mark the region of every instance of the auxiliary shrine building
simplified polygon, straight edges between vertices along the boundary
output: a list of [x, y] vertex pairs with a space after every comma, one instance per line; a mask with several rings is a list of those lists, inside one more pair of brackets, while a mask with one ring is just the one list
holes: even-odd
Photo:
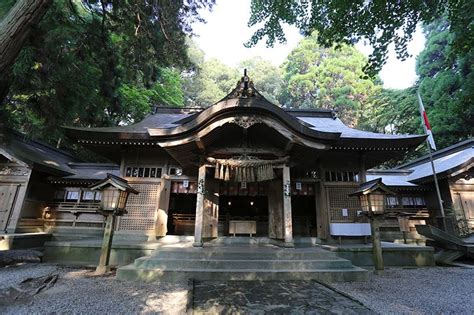
[[[142, 121], [128, 126], [104, 128], [67, 128], [67, 135], [83, 146], [107, 158], [115, 164], [84, 163], [65, 153], [35, 142], [14, 140], [16, 144], [3, 151], [2, 165], [26, 171], [22, 172], [3, 171], [2, 184], [7, 177], [16, 182], [6, 194], [16, 195], [5, 202], [12, 211], [1, 220], [6, 231], [46, 231], [60, 233], [101, 234], [105, 220], [96, 211], [101, 194], [88, 190], [89, 185], [111, 173], [125, 178], [140, 194], [128, 197], [127, 214], [119, 218], [115, 233], [151, 239], [167, 235], [194, 235], [194, 246], [201, 246], [206, 240], [233, 235], [266, 237], [291, 248], [295, 239], [303, 237], [315, 237], [329, 242], [343, 236], [365, 236], [370, 234], [357, 197], [348, 197], [360, 183], [378, 177], [396, 179], [394, 185], [400, 195], [387, 201], [393, 211], [411, 211], [413, 224], [428, 220], [430, 202], [436, 207], [431, 188], [401, 180], [407, 176], [404, 170], [376, 173], [366, 171], [392, 159], [402, 156], [425, 141], [425, 135], [392, 135], [375, 133], [349, 128], [331, 110], [298, 110], [281, 108], [267, 101], [253, 86], [245, 75], [236, 88], [222, 100], [207, 108], [158, 108]], [[387, 239], [400, 233], [395, 212], [391, 218], [389, 214], [382, 229]]]

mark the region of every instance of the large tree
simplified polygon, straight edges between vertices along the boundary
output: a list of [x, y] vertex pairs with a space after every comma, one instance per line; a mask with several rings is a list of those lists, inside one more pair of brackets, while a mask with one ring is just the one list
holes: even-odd
[[375, 96], [365, 112], [361, 121], [364, 128], [379, 132], [416, 133], [422, 133], [420, 115], [418, 111], [418, 102], [415, 91], [420, 90], [438, 148], [446, 147], [466, 138], [473, 137], [474, 130], [474, 53], [470, 51], [463, 53], [458, 53], [453, 45], [455, 36], [452, 32], [448, 21], [442, 18], [424, 27], [425, 34], [427, 38], [424, 49], [417, 58], [416, 70], [419, 77], [417, 84], [413, 87], [403, 90], [386, 90]]
[[425, 47], [418, 57], [416, 69], [419, 76], [419, 83], [420, 89], [435, 137], [440, 148], [447, 146], [474, 135], [474, 53], [472, 49], [462, 54], [458, 53], [455, 47], [456, 35], [450, 31], [449, 22], [445, 19], [441, 19], [425, 27], [427, 39]]
[[279, 105], [279, 101], [278, 98], [281, 92], [283, 82], [281, 70], [269, 61], [260, 56], [256, 56], [244, 60], [239, 63], [238, 68], [241, 75], [244, 68], [247, 69], [248, 73], [256, 88], [263, 96], [273, 103]]
[[243, 73], [244, 68], [248, 70], [248, 74], [257, 89], [261, 93], [271, 102], [278, 104], [278, 99], [282, 83], [282, 78], [280, 69], [267, 60], [261, 57], [253, 57], [240, 61], [237, 67], [231, 67], [214, 58], [206, 60], [204, 52], [200, 49], [194, 41], [188, 40], [188, 55], [190, 60], [196, 67], [182, 73], [183, 81], [183, 88], [187, 106], [208, 107], [226, 96], [231, 90], [235, 88]]
[[189, 62], [186, 56], [185, 39], [192, 33], [191, 24], [197, 17], [198, 6], [207, 6], [214, 1], [155, 1], [151, 2], [135, 1], [92, 1], [56, 0], [25, 45], [12, 69], [11, 90], [2, 109], [10, 126], [54, 142], [62, 136], [60, 125], [93, 126], [103, 126], [129, 123], [141, 118], [150, 111], [152, 105], [178, 106], [184, 103], [178, 68], [187, 67]]
[[[5, 0], [0, 7], [0, 18], [5, 14], [7, 15], [1, 19], [0, 24], [0, 104], [8, 92], [10, 81], [10, 69], [17, 57], [21, 49], [29, 37], [32, 31], [42, 18], [47, 11], [53, 0], [20, 0], [10, 9], [14, 2]], [[6, 13], [8, 9], [8, 15]]]
[[284, 42], [285, 38], [283, 24], [293, 25], [300, 29], [305, 35], [309, 36], [316, 30], [319, 34], [318, 41], [323, 46], [330, 47], [335, 43], [352, 44], [361, 40], [367, 41], [374, 49], [365, 70], [369, 75], [375, 75], [386, 61], [389, 45], [393, 44], [399, 58], [403, 59], [408, 57], [407, 44], [412, 38], [418, 23], [427, 24], [447, 13], [451, 31], [455, 36], [453, 45], [457, 53], [469, 51], [474, 44], [473, 27], [474, 13], [471, 0], [433, 0], [423, 1], [415, 0], [393, 1], [369, 1], [363, 0], [341, 1], [289, 0], [252, 0], [249, 26], [258, 25], [258, 29], [247, 44], [252, 46], [265, 37], [268, 45], [273, 45], [275, 41]]
[[316, 33], [300, 41], [298, 45], [288, 56], [282, 67], [284, 84], [280, 98], [280, 103], [288, 107], [299, 108], [314, 108], [335, 109], [339, 112], [339, 116], [347, 125], [356, 126], [365, 106], [369, 106], [370, 97], [381, 90], [381, 86], [374, 80], [360, 78], [363, 74], [362, 70], [367, 60], [364, 55], [351, 46], [343, 44], [339, 49], [322, 47], [318, 42]]

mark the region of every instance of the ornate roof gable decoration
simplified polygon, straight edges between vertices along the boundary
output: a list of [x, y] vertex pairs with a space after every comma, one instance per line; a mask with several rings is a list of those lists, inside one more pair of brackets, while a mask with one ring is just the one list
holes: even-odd
[[261, 118], [253, 116], [237, 116], [229, 122], [237, 125], [241, 127], [242, 128], [247, 129], [256, 124], [263, 124], [264, 122]]
[[245, 98], [254, 97], [256, 96], [255, 89], [253, 83], [247, 75], [247, 69], [244, 69], [244, 75], [238, 83], [237, 86], [232, 95], [232, 97], [239, 98]]

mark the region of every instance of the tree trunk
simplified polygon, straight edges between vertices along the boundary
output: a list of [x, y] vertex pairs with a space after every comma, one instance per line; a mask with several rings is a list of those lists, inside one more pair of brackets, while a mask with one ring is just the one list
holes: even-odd
[[52, 3], [52, 0], [19, 0], [16, 3], [0, 23], [0, 102], [2, 102], [8, 93], [10, 69], [31, 32], [32, 28], [36, 26], [45, 14]]

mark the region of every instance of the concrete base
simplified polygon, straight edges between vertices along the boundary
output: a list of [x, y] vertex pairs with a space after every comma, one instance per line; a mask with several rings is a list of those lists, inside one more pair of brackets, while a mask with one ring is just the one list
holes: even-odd
[[41, 232], [35, 233], [20, 233], [4, 234], [0, 234], [0, 250], [23, 249], [34, 248], [38, 248], [43, 247], [44, 243], [51, 240], [52, 235], [47, 233]]
[[[435, 266], [434, 251], [433, 247], [423, 246], [399, 244], [390, 243], [386, 242], [382, 242], [382, 248], [384, 265], [388, 267], [393, 266], [415, 266], [419, 267], [424, 266]], [[333, 245], [321, 245], [321, 247], [334, 252], [340, 257], [350, 260], [355, 266], [366, 267], [373, 266], [372, 255], [372, 244]]]
[[[47, 242], [44, 247], [44, 261], [49, 262], [72, 265], [91, 266], [98, 266], [102, 243], [102, 239], [94, 239], [92, 240], [68, 241], [57, 242], [59, 241]], [[114, 240], [112, 247], [110, 258], [110, 265], [125, 265], [131, 263], [137, 258], [144, 256], [149, 255], [159, 246], [159, 242], [129, 242]]]
[[[315, 279], [322, 280], [326, 277], [339, 281], [352, 274], [346, 267], [344, 272], [349, 272], [347, 276], [337, 275], [338, 262], [332, 261], [335, 273], [331, 275], [321, 275], [325, 267], [321, 269], [317, 262], [308, 262], [308, 256], [322, 260], [341, 259], [360, 267], [372, 267], [372, 253], [371, 244], [329, 245], [321, 245], [319, 240], [315, 238], [295, 238], [295, 249], [286, 249], [282, 247], [283, 242], [264, 238], [232, 237], [220, 238], [204, 243], [203, 247], [193, 248], [194, 236], [166, 236], [152, 242], [127, 241], [114, 238], [111, 255], [110, 265], [117, 266], [123, 266], [135, 262], [136, 266], [128, 266], [120, 269], [119, 274], [123, 274], [122, 278], [146, 279], [187, 277], [194, 272], [189, 267], [200, 269], [202, 274], [197, 276], [197, 279], [259, 279]], [[87, 239], [75, 241], [47, 242], [45, 246], [44, 261], [73, 265], [97, 266], [99, 259], [102, 241], [101, 237], [93, 239]], [[385, 266], [434, 266], [434, 252], [432, 247], [397, 244], [382, 242]], [[237, 259], [250, 256], [265, 261], [255, 266]], [[156, 255], [157, 252], [165, 256], [166, 262], [156, 258], [149, 260], [142, 256]], [[248, 268], [243, 271], [239, 268], [219, 270], [224, 263], [229, 266], [240, 266]], [[311, 276], [309, 271], [305, 270], [309, 266], [318, 271]], [[190, 250], [202, 253], [203, 257], [194, 257]], [[214, 266], [217, 271], [207, 270], [206, 265]], [[280, 263], [267, 262], [275, 258], [280, 259]], [[237, 248], [245, 248], [245, 253], [238, 252]], [[299, 253], [302, 251], [310, 252], [312, 256]], [[357, 275], [353, 279], [360, 279], [365, 276]], [[177, 270], [172, 268], [179, 265], [181, 269]], [[166, 254], [171, 250], [173, 254]], [[301, 260], [306, 260], [303, 265]], [[166, 272], [160, 268], [166, 268]], [[204, 267], [199, 265], [205, 263]], [[281, 270], [276, 271], [277, 267]]]

